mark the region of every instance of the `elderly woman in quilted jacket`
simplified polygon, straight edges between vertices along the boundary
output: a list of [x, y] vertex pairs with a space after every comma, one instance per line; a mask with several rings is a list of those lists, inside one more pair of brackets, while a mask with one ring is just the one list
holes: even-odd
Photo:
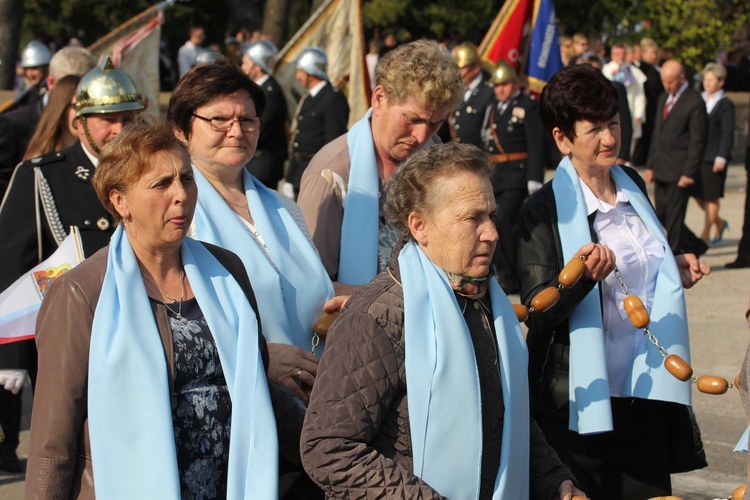
[[520, 327], [509, 301], [491, 275], [491, 261], [498, 236], [493, 223], [496, 209], [487, 157], [473, 146], [452, 143], [436, 146], [415, 154], [394, 174], [387, 188], [386, 212], [406, 241], [395, 250], [387, 269], [353, 295], [329, 333], [326, 356], [322, 359], [304, 423], [301, 447], [304, 469], [330, 498], [499, 498], [570, 499], [578, 493], [571, 470], [561, 463], [529, 415], [526, 348]]

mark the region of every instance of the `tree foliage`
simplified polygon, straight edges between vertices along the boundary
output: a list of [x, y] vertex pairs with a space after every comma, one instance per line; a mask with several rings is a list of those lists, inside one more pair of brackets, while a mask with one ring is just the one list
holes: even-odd
[[750, 10], [744, 0], [649, 0], [646, 4], [651, 25], [647, 32], [664, 48], [674, 51], [676, 57], [685, 64], [699, 70], [708, 62], [716, 59], [719, 49], [731, 46], [734, 37], [750, 24]]
[[363, 21], [365, 28], [400, 29], [410, 34], [413, 38], [428, 37], [438, 39], [455, 33], [464, 38], [481, 40], [481, 36], [489, 26], [501, 3], [497, 1], [477, 0], [465, 0], [458, 2], [451, 0], [365, 0], [363, 6]]
[[[24, 0], [25, 11], [20, 47], [24, 46], [33, 39], [39, 39], [58, 47], [65, 45], [71, 37], [78, 37], [84, 45], [89, 45], [121, 24], [149, 7], [156, 4], [159, 0]], [[187, 2], [178, 2], [165, 10], [165, 23], [162, 29], [162, 37], [172, 41], [173, 53], [188, 37], [188, 28], [195, 23], [205, 27], [209, 41], [223, 42], [228, 20], [226, 2], [218, 2], [214, 0], [191, 0]]]
[[[715, 58], [718, 49], [729, 45], [738, 32], [746, 37], [750, 23], [750, 3], [745, 0], [598, 0], [554, 0], [561, 33], [570, 34], [580, 31], [588, 35], [601, 35], [605, 40], [618, 39], [636, 41], [645, 36], [651, 36], [662, 46], [671, 50], [687, 64], [696, 68]], [[366, 29], [393, 30], [416, 38], [425, 37], [440, 38], [450, 36], [479, 42], [502, 5], [503, 0], [363, 0], [363, 22]], [[79, 37], [86, 46], [158, 0], [23, 0], [25, 10], [20, 48], [36, 37], [59, 47], [73, 36]], [[173, 55], [186, 38], [189, 25], [199, 24], [206, 28], [209, 42], [223, 42], [229, 22], [228, 0], [181, 0], [165, 11], [165, 23], [162, 34], [170, 43]], [[276, 30], [284, 38], [276, 41], [281, 45], [291, 36], [323, 0], [255, 0], [259, 11], [277, 4], [285, 13], [286, 30]]]

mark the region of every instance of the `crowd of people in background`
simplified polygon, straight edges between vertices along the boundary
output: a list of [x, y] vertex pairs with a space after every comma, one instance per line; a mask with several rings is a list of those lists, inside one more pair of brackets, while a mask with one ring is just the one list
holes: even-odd
[[[15, 110], [0, 115], [0, 290], [55, 252], [73, 225], [79, 227], [86, 261], [62, 277], [42, 303], [35, 339], [0, 345], [0, 470], [19, 472], [20, 388], [30, 384], [35, 390], [27, 478], [27, 497], [107, 498], [112, 495], [200, 498], [276, 498], [371, 497], [572, 499], [573, 495], [630, 500], [671, 494], [670, 474], [702, 467], [674, 461], [674, 422], [690, 418], [690, 390], [659, 364], [661, 355], [621, 311], [625, 285], [642, 299], [671, 351], [690, 359], [684, 292], [711, 271], [698, 260], [729, 228], [718, 213], [734, 144], [735, 109], [726, 91], [750, 90], [750, 59], [737, 49], [696, 74], [647, 37], [634, 44], [576, 35], [559, 37], [563, 65], [538, 97], [527, 92], [521, 69], [505, 61], [487, 64], [471, 41], [411, 41], [409, 33], [386, 32], [371, 39], [365, 59], [372, 93], [369, 111], [351, 124], [346, 93], [329, 80], [327, 53], [320, 46], [303, 49], [294, 63], [299, 99], [291, 105], [273, 73], [278, 47], [260, 32], [242, 28], [219, 44], [208, 43], [205, 28], [195, 25], [173, 59], [162, 45], [162, 87], [172, 92], [165, 119], [143, 113], [144, 101], [129, 75], [104, 58], [98, 65], [82, 46], [54, 51], [35, 40], [22, 51], [19, 67], [25, 86]], [[507, 296], [518, 294], [527, 306], [548, 286], [560, 290], [559, 303], [528, 318], [526, 338]], [[580, 282], [562, 286], [557, 275], [569, 259], [583, 261]], [[706, 211], [698, 236], [684, 224], [691, 197]], [[324, 342], [311, 333], [319, 316], [341, 312]], [[750, 230], [746, 248], [727, 268], [750, 267]], [[654, 183], [654, 205], [647, 196], [646, 183]]]

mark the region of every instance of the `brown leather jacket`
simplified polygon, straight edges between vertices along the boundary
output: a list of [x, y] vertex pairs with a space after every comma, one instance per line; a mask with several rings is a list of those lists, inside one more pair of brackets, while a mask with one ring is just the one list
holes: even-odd
[[[74, 269], [57, 279], [46, 295], [37, 319], [36, 340], [39, 356], [39, 371], [31, 422], [31, 439], [27, 470], [25, 495], [27, 499], [95, 499], [87, 416], [87, 393], [90, 334], [95, 310], [106, 270], [108, 246], [86, 260]], [[276, 417], [281, 453], [295, 463], [299, 463], [298, 445], [304, 411], [272, 382], [269, 386]], [[244, 267], [238, 257], [229, 251], [203, 243], [235, 278], [246, 293], [253, 307], [257, 312], [257, 305]], [[174, 380], [173, 347], [166, 307], [160, 303], [150, 301], [163, 345], [171, 390]], [[269, 366], [265, 339], [260, 335], [259, 340], [265, 366]]]

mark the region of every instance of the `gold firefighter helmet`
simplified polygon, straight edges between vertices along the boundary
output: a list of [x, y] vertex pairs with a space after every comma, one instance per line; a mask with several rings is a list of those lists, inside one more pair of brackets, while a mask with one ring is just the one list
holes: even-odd
[[141, 98], [132, 79], [123, 70], [115, 68], [109, 56], [104, 56], [101, 60], [99, 66], [93, 69], [81, 79], [76, 92], [76, 117], [92, 114], [100, 114], [127, 111], [136, 111], [144, 109]]
[[517, 76], [515, 71], [511, 65], [505, 61], [501, 60], [496, 64], [490, 73], [489, 82], [494, 85], [507, 83], [516, 80]]
[[478, 62], [479, 59], [477, 51], [473, 44], [466, 42], [455, 47], [452, 55], [459, 68], [464, 68], [472, 65]]

